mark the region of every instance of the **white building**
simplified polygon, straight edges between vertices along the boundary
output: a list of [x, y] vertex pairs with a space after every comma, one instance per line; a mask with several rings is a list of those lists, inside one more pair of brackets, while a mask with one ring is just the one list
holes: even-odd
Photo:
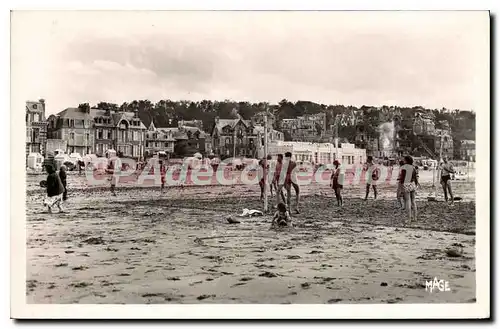
[[366, 162], [366, 150], [355, 148], [354, 144], [346, 143], [341, 143], [338, 148], [338, 156], [336, 153], [336, 149], [334, 144], [330, 143], [295, 142], [291, 141], [276, 141], [268, 143], [268, 153], [273, 156], [280, 154], [284, 154], [287, 152], [292, 152], [292, 160], [299, 162], [309, 162], [313, 164], [332, 164], [335, 159], [339, 159], [344, 166], [349, 166], [362, 164]]

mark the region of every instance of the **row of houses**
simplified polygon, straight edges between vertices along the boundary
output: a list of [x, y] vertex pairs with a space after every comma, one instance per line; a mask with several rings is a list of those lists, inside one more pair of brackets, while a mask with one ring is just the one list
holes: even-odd
[[[257, 158], [264, 156], [264, 127], [249, 120], [244, 120], [240, 117], [233, 119], [222, 119], [216, 118], [214, 126], [210, 134], [203, 131], [202, 122], [198, 120], [188, 121], [179, 121], [177, 127], [156, 127], [153, 121], [147, 128], [139, 117], [137, 110], [133, 112], [126, 112], [109, 109], [102, 109], [86, 107], [69, 108], [45, 118], [45, 100], [39, 100], [38, 102], [26, 101], [26, 125], [27, 129], [26, 150], [26, 156], [30, 153], [40, 153], [44, 155], [60, 148], [69, 154], [78, 153], [83, 156], [89, 154], [104, 155], [106, 151], [112, 149], [122, 156], [140, 159], [148, 158], [161, 152], [168, 156], [182, 156], [200, 153], [205, 156], [216, 155], [226, 158], [236, 156]], [[284, 141], [284, 133], [269, 128], [269, 141]]]
[[305, 162], [313, 164], [331, 164], [333, 161], [338, 160], [344, 165], [348, 167], [351, 166], [363, 164], [366, 162], [367, 155], [365, 149], [356, 148], [354, 144], [348, 143], [341, 143], [336, 147], [331, 143], [317, 143], [309, 142], [287, 141], [275, 141], [269, 144], [269, 154], [273, 155], [282, 154], [288, 152], [292, 152], [292, 159], [298, 162]]

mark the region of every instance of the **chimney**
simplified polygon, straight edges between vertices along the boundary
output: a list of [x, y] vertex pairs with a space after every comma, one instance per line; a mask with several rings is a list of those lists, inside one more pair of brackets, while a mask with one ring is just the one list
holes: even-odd
[[43, 99], [39, 99], [40, 104], [41, 102], [42, 109], [42, 113], [41, 118], [42, 116], [41, 120], [44, 121], [45, 121], [45, 100]]

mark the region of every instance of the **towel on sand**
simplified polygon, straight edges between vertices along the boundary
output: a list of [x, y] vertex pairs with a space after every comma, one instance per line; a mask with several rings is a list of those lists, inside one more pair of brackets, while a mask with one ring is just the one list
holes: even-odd
[[237, 216], [242, 217], [250, 217], [259, 216], [263, 216], [263, 212], [258, 210], [250, 210], [246, 208], [244, 208], [242, 213], [239, 215]]

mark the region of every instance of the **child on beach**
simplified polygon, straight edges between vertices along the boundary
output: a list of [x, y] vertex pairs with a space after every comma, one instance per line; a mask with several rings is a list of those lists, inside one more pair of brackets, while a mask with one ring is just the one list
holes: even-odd
[[274, 215], [273, 218], [271, 225], [272, 228], [279, 227], [285, 227], [287, 226], [292, 227], [291, 217], [289, 213], [285, 204], [281, 202], [280, 202], [277, 207], [278, 209]]
[[64, 211], [61, 205], [65, 189], [58, 174], [52, 165], [47, 165], [46, 170], [48, 174], [46, 182], [47, 197], [43, 204], [48, 207], [48, 212], [52, 214], [52, 208], [57, 205], [60, 212], [64, 212]]
[[59, 177], [64, 187], [63, 197], [63, 201], [66, 201], [67, 199], [67, 181], [66, 166], [64, 165], [60, 166]]

